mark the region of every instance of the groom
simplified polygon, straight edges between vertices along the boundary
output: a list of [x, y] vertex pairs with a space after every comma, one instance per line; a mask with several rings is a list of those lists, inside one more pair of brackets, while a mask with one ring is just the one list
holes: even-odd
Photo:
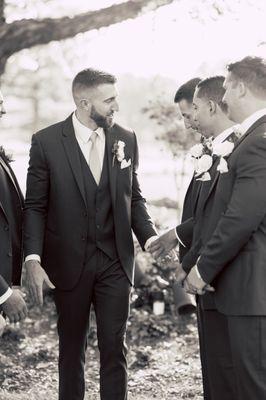
[[92, 303], [96, 314], [98, 342], [100, 353], [100, 391], [102, 400], [127, 400], [127, 372], [125, 336], [129, 307], [129, 296], [133, 280], [134, 250], [132, 228], [143, 249], [147, 240], [156, 233], [146, 209], [137, 178], [138, 150], [135, 133], [114, 123], [114, 115], [119, 109], [117, 101], [116, 78], [107, 73], [87, 68], [76, 75], [72, 87], [76, 111], [65, 120], [42, 130], [33, 136], [28, 173], [25, 216], [25, 247], [27, 278], [30, 291], [38, 304], [42, 304], [42, 287], [44, 281], [55, 288], [55, 301], [58, 314], [59, 354], [59, 400], [82, 400], [84, 396], [84, 369], [90, 308]]

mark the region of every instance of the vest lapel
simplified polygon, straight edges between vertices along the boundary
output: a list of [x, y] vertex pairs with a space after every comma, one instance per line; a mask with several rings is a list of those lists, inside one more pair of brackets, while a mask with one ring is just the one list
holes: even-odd
[[115, 130], [114, 127], [111, 128], [105, 131], [106, 137], [106, 147], [107, 155], [108, 169], [110, 185], [111, 195], [113, 206], [114, 208], [116, 201], [116, 188], [117, 176], [118, 162], [115, 158], [114, 160], [114, 155], [112, 152], [113, 146], [115, 142], [117, 139], [117, 135]]
[[79, 146], [76, 139], [73, 126], [72, 119], [72, 114], [68, 117], [63, 126], [62, 139], [63, 145], [71, 167], [74, 177], [76, 181], [82, 197], [87, 208], [86, 201], [86, 197], [83, 179], [80, 159], [78, 147]]

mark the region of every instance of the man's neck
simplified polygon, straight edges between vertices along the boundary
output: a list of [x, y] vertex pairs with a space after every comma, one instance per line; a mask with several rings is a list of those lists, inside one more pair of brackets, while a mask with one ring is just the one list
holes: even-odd
[[242, 122], [249, 117], [258, 111], [263, 110], [261, 109], [266, 109], [266, 102], [265, 100], [263, 101], [259, 101], [249, 102], [251, 103], [247, 104], [247, 107], [243, 108]]
[[227, 118], [219, 118], [221, 119], [217, 119], [217, 120], [214, 127], [213, 128], [213, 135], [214, 139], [216, 137], [223, 132], [234, 125], [234, 123], [230, 120]]
[[80, 123], [82, 124], [91, 130], [96, 130], [98, 127], [96, 123], [90, 118], [86, 115], [84, 115], [78, 108], [75, 112], [75, 114]]

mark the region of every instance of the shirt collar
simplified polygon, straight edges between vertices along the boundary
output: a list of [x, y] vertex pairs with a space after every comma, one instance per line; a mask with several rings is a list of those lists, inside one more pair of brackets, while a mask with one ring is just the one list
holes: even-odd
[[246, 133], [253, 124], [259, 119], [263, 116], [266, 115], [266, 107], [255, 112], [243, 121], [240, 126], [241, 126], [241, 131], [242, 129], [243, 133]]
[[230, 126], [232, 127], [228, 128], [222, 132], [214, 138], [212, 143], [214, 146], [223, 142], [227, 139], [229, 135], [233, 132], [234, 126]]
[[[78, 136], [81, 141], [85, 143], [87, 143], [89, 140], [91, 135], [94, 131], [82, 124], [79, 120], [76, 115], [76, 113], [75, 111], [72, 115], [72, 117], [73, 125], [76, 136]], [[105, 134], [103, 128], [99, 127], [98, 127], [96, 131], [98, 135], [98, 138], [103, 141], [105, 140]]]

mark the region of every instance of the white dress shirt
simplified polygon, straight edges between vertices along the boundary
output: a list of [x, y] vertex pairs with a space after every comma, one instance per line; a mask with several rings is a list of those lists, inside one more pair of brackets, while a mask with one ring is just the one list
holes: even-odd
[[240, 125], [241, 129], [244, 132], [242, 133], [246, 133], [251, 126], [258, 120], [265, 115], [266, 115], [266, 108], [264, 108], [255, 112], [244, 120]]

